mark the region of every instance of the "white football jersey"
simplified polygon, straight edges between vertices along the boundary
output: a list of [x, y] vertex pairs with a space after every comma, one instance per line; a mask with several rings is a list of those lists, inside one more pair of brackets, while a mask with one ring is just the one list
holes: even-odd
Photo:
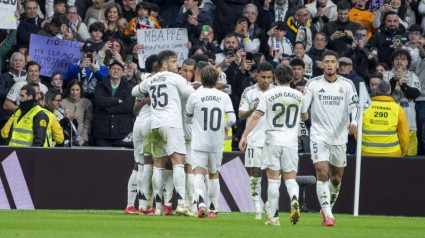
[[144, 81], [139, 85], [135, 86], [132, 91], [132, 95], [136, 97], [141, 96], [147, 93], [149, 94], [151, 101], [150, 108], [151, 106], [151, 121], [152, 129], [164, 127], [182, 128], [181, 98], [188, 97], [194, 90], [192, 86], [188, 85], [183, 77], [175, 73], [164, 71], [156, 74]]
[[340, 76], [332, 83], [328, 82], [323, 75], [309, 80], [306, 85], [305, 102], [302, 112], [306, 113], [311, 103], [311, 120], [312, 124], [310, 132], [310, 139], [313, 141], [321, 141], [333, 145], [341, 145], [347, 143], [348, 131], [348, 126], [350, 122], [350, 112], [351, 114], [351, 123], [357, 125], [358, 107], [358, 97], [355, 86], [351, 80]]
[[201, 87], [189, 96], [188, 102], [186, 106], [186, 117], [193, 117], [192, 134], [192, 141], [191, 145], [193, 150], [208, 152], [222, 152], [225, 134], [225, 127], [224, 114], [234, 113], [232, 103], [229, 95], [214, 88], [205, 88]]
[[[6, 99], [8, 99], [15, 103], [18, 107], [20, 104], [19, 95], [22, 87], [28, 84], [28, 81], [26, 80], [22, 80], [13, 84], [12, 88], [9, 91], [6, 97]], [[48, 88], [43, 84], [40, 82], [38, 82], [40, 89], [40, 91], [44, 93], [45, 95], [48, 91]]]
[[[182, 122], [184, 124], [182, 124], [184, 135], [184, 139], [185, 137], [186, 142], [190, 141], [192, 137], [192, 124], [187, 123], [184, 119], [185, 118], [181, 118], [183, 119]], [[189, 98], [182, 98], [182, 117], [184, 117], [184, 116], [186, 112], [186, 107], [188, 99]]]
[[266, 134], [265, 145], [271, 145], [298, 147], [298, 133], [300, 121], [301, 108], [302, 108], [304, 99], [302, 93], [289, 87], [278, 86], [266, 92], [262, 97], [256, 111], [264, 116], [266, 120], [266, 125], [265, 134]]
[[[239, 107], [239, 111], [247, 111], [251, 110], [264, 94], [259, 88], [258, 83], [246, 88], [243, 93], [242, 96]], [[257, 124], [249, 134], [247, 137], [247, 144], [251, 146], [263, 147], [265, 138], [265, 117], [262, 117]], [[252, 118], [253, 113], [247, 119], [247, 125]], [[275, 87], [274, 85], [270, 85], [268, 91]]]

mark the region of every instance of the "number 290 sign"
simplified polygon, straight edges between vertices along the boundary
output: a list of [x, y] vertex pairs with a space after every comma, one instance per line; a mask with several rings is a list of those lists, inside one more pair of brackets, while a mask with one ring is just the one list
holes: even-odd
[[188, 56], [188, 50], [187, 46], [188, 40], [187, 29], [183, 28], [167, 28], [165, 29], [141, 29], [137, 30], [137, 44], [144, 46], [144, 49], [139, 49], [138, 54], [139, 64], [140, 68], [145, 68], [145, 62], [147, 57], [154, 54], [158, 54], [164, 50], [170, 50], [176, 52], [179, 63], [179, 66], [181, 66], [183, 62]]

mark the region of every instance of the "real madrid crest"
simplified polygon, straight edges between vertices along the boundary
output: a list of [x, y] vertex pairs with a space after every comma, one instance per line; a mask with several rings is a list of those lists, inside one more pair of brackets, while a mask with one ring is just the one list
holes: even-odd
[[343, 94], [344, 92], [343, 88], [341, 86], [339, 89], [339, 93]]

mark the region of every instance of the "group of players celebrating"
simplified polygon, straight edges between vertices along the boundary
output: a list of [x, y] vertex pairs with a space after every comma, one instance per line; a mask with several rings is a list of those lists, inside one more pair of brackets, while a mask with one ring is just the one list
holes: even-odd
[[[219, 173], [222, 159], [225, 128], [233, 125], [236, 119], [230, 97], [225, 93], [215, 88], [221, 72], [216, 67], [205, 64], [184, 63], [179, 76], [177, 55], [171, 51], [163, 51], [154, 59], [148, 59], [146, 63], [147, 71], [152, 73], [132, 89], [132, 95], [138, 98], [135, 109], [141, 109], [133, 129], [134, 151], [136, 165], [129, 182], [129, 199], [125, 213], [130, 214], [173, 215], [171, 203], [174, 188], [176, 192], [177, 204], [176, 215], [217, 218], [218, 198], [220, 192]], [[247, 119], [247, 124], [238, 147], [245, 152], [245, 165], [251, 168], [251, 187], [256, 219], [262, 219], [263, 214], [260, 203], [261, 195], [261, 171], [265, 169], [268, 180], [267, 200], [264, 209], [267, 220], [265, 224], [279, 226], [279, 191], [282, 176], [289, 195], [291, 209], [290, 220], [293, 225], [300, 220], [299, 198], [299, 187], [295, 179], [298, 167], [298, 133], [301, 120], [308, 120], [310, 111], [311, 123], [310, 138], [311, 158], [315, 166], [317, 179], [316, 190], [321, 207], [322, 225], [327, 226], [334, 226], [336, 222], [331, 210], [339, 194], [343, 172], [346, 165], [346, 145], [348, 133], [353, 134], [357, 131], [358, 97], [352, 81], [336, 74], [339, 65], [337, 52], [327, 51], [322, 57], [324, 75], [308, 80], [304, 92], [291, 88], [293, 73], [290, 66], [282, 64], [274, 68], [269, 62], [263, 62], [258, 65], [257, 83], [245, 89], [239, 108], [239, 119]], [[133, 206], [137, 193], [139, 198], [139, 211]], [[193, 75], [195, 69], [195, 81], [191, 82]], [[156, 63], [157, 67], [148, 67]]]

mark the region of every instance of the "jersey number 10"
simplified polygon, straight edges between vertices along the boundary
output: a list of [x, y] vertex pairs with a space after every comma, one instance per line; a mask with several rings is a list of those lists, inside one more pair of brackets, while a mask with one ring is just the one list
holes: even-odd
[[[217, 131], [220, 129], [221, 125], [222, 112], [220, 108], [215, 107], [210, 110], [210, 112], [208, 112], [208, 108], [204, 107], [200, 110], [204, 112], [204, 128], [203, 126], [204, 131], [207, 131], [208, 127], [208, 123], [211, 131]], [[213, 122], [216, 121], [216, 123]], [[216, 124], [216, 126], [213, 125]], [[209, 113], [209, 117], [208, 115]], [[209, 124], [208, 122], [209, 120]]]

